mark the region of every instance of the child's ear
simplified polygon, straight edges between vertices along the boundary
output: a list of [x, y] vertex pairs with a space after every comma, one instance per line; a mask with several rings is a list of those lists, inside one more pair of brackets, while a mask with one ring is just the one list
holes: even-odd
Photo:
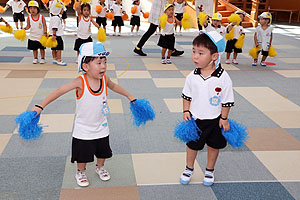
[[212, 56], [212, 60], [215, 61], [219, 58], [219, 53], [213, 53]]
[[82, 63], [82, 68], [86, 73], [88, 71], [89, 67], [87, 63]]

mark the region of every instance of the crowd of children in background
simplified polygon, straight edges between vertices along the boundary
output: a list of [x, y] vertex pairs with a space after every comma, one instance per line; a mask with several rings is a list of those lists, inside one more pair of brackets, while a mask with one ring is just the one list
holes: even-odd
[[[91, 14], [91, 5], [80, 1], [75, 8], [78, 29], [74, 49], [78, 55], [80, 46], [84, 43], [92, 41], [91, 34], [91, 23], [98, 28], [101, 27], [106, 31], [108, 13], [113, 13], [112, 23], [113, 29], [113, 35], [121, 35], [122, 26], [124, 26], [124, 20], [122, 16], [127, 15], [122, 5], [122, 0], [109, 0], [107, 6], [104, 0], [99, 0], [98, 4], [101, 8], [97, 13], [95, 22]], [[40, 13], [39, 3], [31, 0], [27, 6], [22, 0], [9, 0], [5, 6], [4, 11], [12, 6], [13, 20], [16, 24], [16, 29], [23, 28], [23, 23], [25, 20], [24, 11], [28, 12], [27, 24], [24, 29], [29, 30], [28, 49], [33, 51], [33, 64], [39, 63], [41, 64], [45, 63], [45, 49], [39, 41], [42, 35], [47, 35], [47, 26], [44, 18]], [[171, 64], [170, 55], [174, 51], [175, 35], [181, 35], [183, 12], [184, 14], [187, 3], [185, 0], [176, 0], [171, 4], [167, 5], [165, 12], [168, 17], [168, 21], [165, 27], [159, 33], [160, 37], [158, 42], [158, 46], [162, 47], [162, 64]], [[233, 38], [227, 40], [226, 49], [226, 64], [238, 64], [237, 58], [238, 54], [242, 53], [242, 48], [237, 48], [236, 44], [239, 37], [245, 34], [242, 23], [247, 13], [240, 11], [234, 12], [242, 18], [239, 24], [230, 23], [225, 27], [221, 25], [223, 16], [219, 13], [214, 13], [212, 17], [208, 17], [203, 23], [200, 29], [205, 29], [207, 32], [212, 31], [216, 31], [224, 37], [228, 33], [234, 28]], [[49, 33], [53, 40], [57, 41], [58, 45], [52, 49], [53, 63], [60, 65], [67, 65], [61, 58], [61, 54], [64, 48], [64, 44], [62, 38], [66, 24], [65, 18], [67, 18], [66, 7], [62, 0], [50, 0], [49, 6], [44, 3], [44, 7], [49, 11], [50, 16]], [[257, 54], [261, 52], [262, 58], [260, 65], [266, 67], [265, 61], [268, 56], [268, 51], [272, 42], [272, 30], [271, 21], [272, 17], [270, 13], [265, 12], [259, 16], [259, 25], [256, 29], [254, 40], [255, 47], [260, 48]], [[140, 19], [141, 14], [144, 14], [140, 4], [140, 0], [132, 0], [130, 24], [131, 28], [130, 35], [139, 35]], [[258, 59], [256, 57], [251, 66], [257, 66]], [[39, 62], [37, 49], [40, 49], [41, 57]], [[233, 51], [233, 58], [230, 62], [230, 56]], [[168, 49], [167, 58], [165, 58], [165, 54]], [[180, 28], [177, 34], [177, 27]], [[136, 33], [133, 32], [136, 27]]]

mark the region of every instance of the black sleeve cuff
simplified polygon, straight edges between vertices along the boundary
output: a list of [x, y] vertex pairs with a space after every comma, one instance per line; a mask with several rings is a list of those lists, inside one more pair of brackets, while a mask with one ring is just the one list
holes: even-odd
[[234, 106], [234, 102], [230, 102], [226, 103], [222, 103], [222, 107], [230, 107]]
[[186, 100], [189, 101], [193, 100], [192, 99], [192, 98], [187, 96], [182, 93], [181, 97]]

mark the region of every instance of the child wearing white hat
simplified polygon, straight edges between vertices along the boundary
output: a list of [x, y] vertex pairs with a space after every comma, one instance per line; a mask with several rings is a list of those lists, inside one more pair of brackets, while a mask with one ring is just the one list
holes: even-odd
[[208, 32], [212, 31], [216, 31], [221, 35], [224, 37], [226, 32], [225, 27], [221, 25], [222, 19], [222, 15], [219, 13], [214, 13], [211, 19], [212, 21], [212, 23], [209, 22], [207, 17], [207, 21], [204, 22], [203, 25], [206, 31]]

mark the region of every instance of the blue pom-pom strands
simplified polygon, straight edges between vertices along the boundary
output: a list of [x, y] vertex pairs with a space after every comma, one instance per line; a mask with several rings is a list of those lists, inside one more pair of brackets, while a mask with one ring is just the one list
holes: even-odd
[[43, 129], [41, 125], [38, 124], [40, 117], [40, 115], [36, 116], [37, 112], [33, 111], [26, 111], [16, 117], [15, 121], [18, 126], [18, 132], [20, 137], [25, 140], [34, 140], [40, 138], [42, 130]]
[[186, 121], [178, 121], [175, 127], [174, 132], [174, 137], [178, 138], [181, 142], [188, 143], [186, 142], [194, 141], [200, 138], [199, 132], [201, 135], [201, 131], [197, 126], [195, 121], [192, 117], [191, 120]]
[[147, 121], [152, 120], [155, 118], [155, 111], [154, 111], [152, 106], [148, 100], [144, 99], [138, 99], [130, 102], [130, 108], [132, 115], [133, 120], [133, 124], [139, 127], [140, 126], [142, 125], [143, 126], [145, 125]]
[[234, 148], [241, 148], [244, 144], [246, 141], [248, 137], [247, 128], [241, 124], [235, 121], [231, 120], [229, 120], [230, 128], [231, 129], [227, 131], [223, 131], [222, 129], [222, 133], [225, 138], [230, 145]]

